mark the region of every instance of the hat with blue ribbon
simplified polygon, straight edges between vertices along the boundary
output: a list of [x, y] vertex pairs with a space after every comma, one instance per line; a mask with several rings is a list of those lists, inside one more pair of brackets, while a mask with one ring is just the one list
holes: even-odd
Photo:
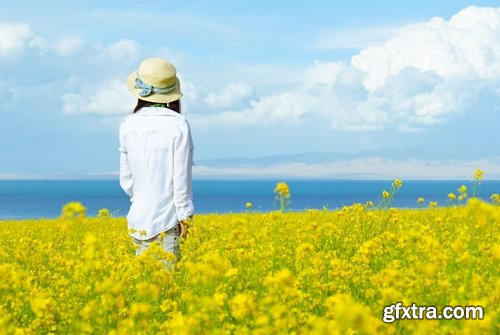
[[151, 102], [164, 103], [168, 103], [179, 99], [183, 96], [180, 90], [180, 82], [176, 75], [176, 68], [168, 62], [160, 58], [149, 58], [142, 61], [138, 69], [130, 74], [127, 80], [127, 84], [129, 91], [139, 99]]

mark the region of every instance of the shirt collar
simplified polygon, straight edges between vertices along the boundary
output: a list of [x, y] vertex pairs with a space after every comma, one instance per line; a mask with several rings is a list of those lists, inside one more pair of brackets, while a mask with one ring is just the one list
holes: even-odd
[[139, 110], [136, 114], [144, 116], [168, 116], [183, 117], [183, 115], [167, 108], [159, 107], [144, 107]]

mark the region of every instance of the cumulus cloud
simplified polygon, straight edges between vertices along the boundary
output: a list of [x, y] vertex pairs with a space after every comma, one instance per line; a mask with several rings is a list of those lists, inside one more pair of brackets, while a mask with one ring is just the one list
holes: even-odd
[[329, 123], [333, 128], [351, 131], [363, 131], [390, 128], [406, 131], [418, 131], [447, 122], [472, 110], [482, 93], [491, 91], [498, 100], [498, 83], [500, 79], [500, 8], [480, 8], [472, 6], [461, 11], [449, 20], [437, 18], [403, 27], [382, 44], [365, 48], [352, 58], [350, 63], [338, 61], [317, 61], [305, 67], [299, 77], [291, 80], [282, 92], [265, 95], [253, 99], [246, 108], [230, 110], [195, 118], [196, 123], [206, 126], [246, 126], [260, 124], [286, 124], [293, 125], [310, 121]]
[[241, 82], [231, 83], [217, 93], [210, 93], [206, 96], [205, 101], [208, 106], [212, 108], [226, 109], [231, 108], [238, 107], [243, 102], [248, 100], [248, 99], [254, 92], [253, 88], [250, 84]]
[[492, 79], [500, 77], [500, 8], [480, 8], [471, 6], [463, 10], [448, 21], [438, 17], [434, 18], [427, 22], [410, 25], [401, 29], [399, 33], [379, 46], [368, 47], [352, 58], [352, 66], [367, 73], [363, 83], [368, 90], [374, 90], [383, 86], [389, 77], [396, 76], [403, 70], [410, 67], [423, 71], [430, 71], [444, 78], [471, 78]]
[[32, 41], [35, 36], [29, 25], [24, 23], [20, 23], [10, 24], [0, 23], [0, 56], [14, 52], [19, 51], [28, 46], [30, 46], [30, 41]]
[[297, 82], [301, 83], [303, 87], [307, 89], [311, 89], [318, 85], [331, 86], [336, 80], [338, 75], [342, 70], [346, 66], [341, 62], [335, 62], [315, 61], [314, 63], [306, 67], [297, 80]]
[[272, 95], [265, 96], [257, 100], [250, 101], [250, 107], [240, 110], [231, 110], [217, 113], [207, 116], [203, 116], [196, 114], [191, 116], [193, 123], [200, 127], [209, 128], [225, 128], [229, 126], [245, 127], [258, 125], [269, 126], [277, 124], [296, 125], [300, 123], [301, 116], [308, 111], [313, 101], [313, 97], [306, 93], [290, 92], [285, 92]]
[[84, 40], [78, 36], [65, 37], [53, 42], [48, 41], [45, 37], [35, 32], [29, 24], [22, 22], [15, 23], [0, 23], [0, 55], [7, 55], [18, 52], [25, 52], [30, 49], [34, 50], [38, 53], [43, 53], [50, 51], [62, 56], [68, 56], [80, 49], [85, 45]]
[[122, 39], [106, 47], [102, 53], [102, 57], [114, 60], [128, 59], [137, 57], [140, 47], [136, 41], [128, 39]]
[[126, 89], [122, 81], [116, 80], [111, 80], [101, 84], [94, 88], [86, 90], [83, 94], [67, 93], [62, 96], [63, 104], [63, 113], [72, 115], [77, 114], [92, 114], [104, 116], [112, 116], [123, 115], [130, 112], [135, 100], [131, 94]]
[[[11, 23], [0, 23], [0, 55], [5, 61], [0, 63], [0, 70], [3, 74], [0, 83], [0, 110], [4, 109], [15, 98], [16, 92], [24, 92], [29, 89], [36, 93], [51, 91], [59, 93], [62, 103], [62, 112], [68, 115], [76, 115], [89, 114], [99, 116], [115, 116], [129, 112], [134, 103], [134, 99], [126, 90], [124, 81], [132, 62], [137, 63], [141, 46], [135, 41], [130, 39], [121, 39], [109, 44], [105, 44], [88, 40], [80, 36], [57, 36], [53, 37], [36, 32], [29, 24], [23, 22]], [[123, 74], [123, 78], [117, 79], [117, 73]], [[21, 81], [20, 78], [29, 78]]]
[[[66, 87], [72, 91], [61, 95], [63, 103], [62, 112], [68, 115], [93, 115], [101, 117], [113, 117], [129, 113], [136, 100], [126, 89], [125, 80], [126, 76], [130, 68], [130, 63], [136, 63], [139, 54], [140, 46], [136, 41], [128, 39], [122, 39], [105, 46], [97, 45], [92, 46], [90, 52], [92, 64], [95, 72], [89, 77], [84, 73], [80, 73], [84, 78], [73, 74], [69, 75], [66, 81]], [[115, 78], [116, 71], [122, 74], [123, 78]], [[101, 69], [102, 73], [97, 73], [97, 69]]]
[[48, 47], [50, 47], [58, 53], [59, 55], [66, 56], [70, 55], [76, 52], [80, 49], [84, 47], [85, 43], [83, 39], [82, 38], [77, 36], [72, 36], [74, 37], [70, 37], [64, 38], [58, 41], [51, 46]]
[[[228, 75], [227, 85], [220, 89], [198, 83], [197, 78], [180, 75], [184, 94], [183, 108], [197, 126], [208, 128], [227, 127], [289, 126], [327, 124], [332, 128], [350, 131], [365, 131], [385, 129], [398, 129], [402, 131], [420, 131], [443, 124], [472, 111], [486, 91], [487, 96], [498, 100], [500, 75], [500, 8], [481, 8], [470, 6], [448, 20], [439, 17], [398, 28], [383, 29], [384, 42], [364, 48], [348, 62], [331, 60], [317, 60], [297, 71], [280, 71], [280, 76], [270, 75], [265, 85], [257, 79], [263, 75], [245, 76], [245, 82]], [[66, 78], [57, 78], [62, 82], [67, 82], [61, 95], [64, 113], [69, 115], [88, 114], [99, 116], [111, 116], [127, 112], [133, 102], [123, 83], [124, 78], [118, 79], [118, 73], [129, 73], [132, 61], [137, 65], [142, 47], [134, 40], [122, 39], [107, 45], [89, 42], [77, 36], [63, 38], [53, 42], [33, 32], [29, 25], [19, 24], [0, 24], [0, 56], [28, 48], [35, 48], [46, 53], [46, 59], [55, 55], [53, 62], [68, 58]], [[8, 78], [4, 78], [5, 85], [12, 87]], [[97, 69], [91, 73], [84, 69], [89, 67]], [[71, 68], [76, 63], [80, 64], [79, 69]], [[321, 38], [326, 41], [329, 37], [323, 34]], [[208, 69], [206, 77], [212, 75]]]

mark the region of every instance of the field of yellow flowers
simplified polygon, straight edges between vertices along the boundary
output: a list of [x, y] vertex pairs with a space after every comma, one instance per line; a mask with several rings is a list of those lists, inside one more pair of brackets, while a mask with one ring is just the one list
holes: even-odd
[[[278, 211], [266, 213], [252, 212], [248, 203], [246, 213], [197, 215], [181, 247], [182, 258], [172, 271], [166, 270], [161, 260], [171, 256], [152, 246], [143, 256], [136, 257], [128, 235], [125, 218], [109, 218], [109, 211], [103, 210], [96, 219], [72, 213], [59, 219], [8, 221], [0, 222], [0, 334], [362, 334], [500, 334], [500, 206], [472, 199], [464, 206], [418, 209], [395, 209], [357, 204], [337, 210], [310, 210], [303, 212]], [[398, 320], [384, 324], [382, 317], [384, 307], [397, 302], [407, 305], [481, 305], [485, 311], [483, 320]]]

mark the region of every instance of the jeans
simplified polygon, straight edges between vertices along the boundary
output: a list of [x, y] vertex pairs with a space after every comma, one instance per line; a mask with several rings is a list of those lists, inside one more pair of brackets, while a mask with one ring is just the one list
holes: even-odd
[[179, 243], [180, 225], [178, 225], [163, 233], [165, 234], [164, 238], [159, 235], [156, 236], [147, 240], [139, 240], [135, 238], [132, 238], [132, 242], [136, 247], [136, 255], [138, 256], [142, 254], [153, 242], [157, 242], [165, 251], [173, 253], [176, 257], [177, 260], [180, 256], [179, 247]]

